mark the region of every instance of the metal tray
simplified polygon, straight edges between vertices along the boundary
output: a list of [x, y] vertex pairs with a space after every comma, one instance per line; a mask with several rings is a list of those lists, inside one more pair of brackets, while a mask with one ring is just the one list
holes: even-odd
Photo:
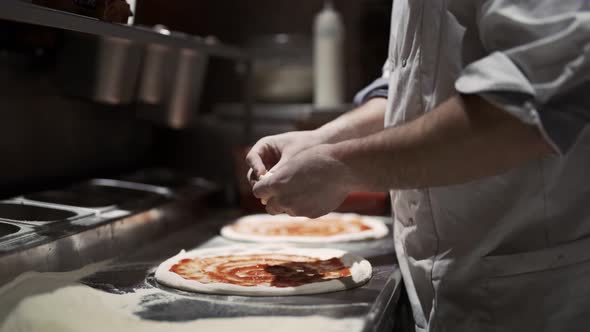
[[0, 221], [0, 253], [6, 248], [14, 245], [15, 242], [19, 242], [21, 238], [28, 236], [34, 233], [35, 226], [20, 224], [4, 221]]
[[10, 223], [4, 222], [0, 222], [0, 241], [7, 238], [13, 237], [18, 235], [18, 234], [23, 232], [23, 227]]
[[190, 187], [190, 190], [205, 191], [213, 191], [218, 189], [216, 184], [212, 182], [202, 178], [180, 173], [179, 172], [163, 168], [153, 168], [151, 169], [145, 169], [134, 173], [121, 176], [119, 180], [130, 182], [169, 188], [174, 192], [183, 192], [186, 187]]
[[145, 208], [153, 205], [164, 200], [171, 195], [170, 190], [166, 188], [157, 186], [134, 183], [125, 181], [106, 179], [95, 179], [88, 182], [63, 189], [46, 191], [25, 195], [24, 198], [29, 201], [55, 204], [63, 206], [80, 207], [104, 211], [113, 209], [134, 210], [134, 207], [141, 206]]
[[[107, 190], [107, 195], [113, 191], [126, 193], [124, 201], [118, 206], [109, 206], [104, 209], [80, 207], [62, 204], [72, 202], [47, 198], [35, 195], [29, 195], [25, 197], [43, 199], [54, 203], [35, 201], [22, 197], [14, 198], [0, 202], [13, 208], [29, 207], [35, 211], [52, 212], [38, 216], [9, 215], [2, 216], [0, 208], [0, 222], [10, 223], [22, 228], [20, 232], [0, 238], [0, 266], [8, 267], [0, 270], [0, 284], [25, 271], [60, 271], [77, 268], [94, 261], [120, 256], [125, 253], [135, 252], [137, 248], [176, 230], [201, 219], [206, 211], [202, 186], [198, 188], [199, 195], [186, 194], [182, 197], [164, 187], [107, 179], [95, 179], [79, 185], [96, 186]], [[76, 195], [69, 195], [65, 198], [76, 199]]]
[[45, 225], [59, 222], [70, 221], [93, 214], [91, 211], [86, 211], [82, 209], [66, 208], [59, 207], [47, 204], [40, 204], [20, 199], [0, 201], [0, 221], [10, 221], [18, 223], [22, 223], [32, 225]]

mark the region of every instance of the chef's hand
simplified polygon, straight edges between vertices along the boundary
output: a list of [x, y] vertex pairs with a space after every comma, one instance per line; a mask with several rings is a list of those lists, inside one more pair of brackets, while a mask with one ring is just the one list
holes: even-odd
[[248, 180], [252, 186], [260, 177], [265, 174], [273, 167], [279, 167], [290, 159], [295, 155], [300, 152], [311, 147], [319, 145], [323, 142], [321, 135], [315, 131], [298, 131], [264, 137], [257, 142], [252, 148], [246, 157], [246, 161], [251, 169], [248, 173]]
[[266, 202], [266, 211], [271, 214], [286, 213], [293, 216], [304, 216], [312, 218], [316, 218], [335, 210], [343, 202], [356, 180], [350, 173], [349, 168], [344, 163], [337, 159], [331, 151], [330, 145], [325, 144], [307, 149], [299, 153], [286, 162], [273, 168], [272, 175], [264, 177], [254, 184], [253, 192], [256, 197]]

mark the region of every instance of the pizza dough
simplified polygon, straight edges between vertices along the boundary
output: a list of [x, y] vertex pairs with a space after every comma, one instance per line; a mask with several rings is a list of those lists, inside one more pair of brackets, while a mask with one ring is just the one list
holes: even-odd
[[285, 247], [272, 247], [250, 248], [238, 246], [220, 248], [200, 249], [187, 252], [183, 251], [159, 265], [155, 274], [156, 280], [163, 285], [183, 290], [207, 293], [256, 296], [277, 296], [326, 293], [357, 287], [365, 283], [371, 278], [372, 270], [370, 263], [366, 260], [341, 250], [325, 249], [309, 249]]
[[303, 217], [293, 217], [283, 214], [274, 216], [263, 214], [245, 216], [239, 219], [234, 223], [221, 228], [221, 235], [232, 240], [268, 243], [279, 242], [306, 243], [326, 243], [343, 242], [382, 238], [388, 234], [388, 229], [382, 221], [374, 217], [361, 216], [356, 214], [331, 213], [316, 219], [311, 219]]

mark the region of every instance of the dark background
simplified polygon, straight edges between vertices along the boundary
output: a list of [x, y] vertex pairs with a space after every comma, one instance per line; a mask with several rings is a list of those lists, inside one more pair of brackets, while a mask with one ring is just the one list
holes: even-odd
[[[191, 129], [175, 131], [138, 119], [135, 112], [135, 105], [106, 105], [64, 94], [59, 78], [57, 65], [62, 47], [63, 31], [0, 20], [0, 134], [0, 196], [5, 197], [51, 187], [60, 187], [70, 182], [92, 177], [103, 177], [144, 167], [165, 166], [181, 169], [228, 184], [232, 176], [231, 153], [234, 143], [224, 138], [226, 134], [204, 124]], [[322, 8], [323, 0], [251, 0], [247, 1], [225, 0], [206, 1], [202, 0], [139, 0], [136, 16], [136, 24], [148, 25], [163, 24], [172, 29], [198, 35], [213, 35], [230, 44], [240, 45], [250, 35], [276, 33], [298, 33], [310, 35], [314, 16]], [[341, 12], [346, 28], [346, 86], [347, 96], [350, 101], [354, 93], [376, 77], [385, 58], [388, 40], [390, 0], [335, 1], [336, 9]], [[232, 66], [226, 62], [212, 61], [207, 76], [204, 100], [222, 101], [238, 91], [239, 82], [235, 79], [220, 74]], [[93, 63], [89, 61], [85, 64], [87, 70], [93, 70]]]
[[[213, 35], [230, 44], [243, 44], [249, 36], [277, 33], [295, 33], [311, 36], [314, 16], [323, 8], [324, 0], [304, 0], [300, 1], [286, 0], [218, 0], [212, 1], [196, 0], [177, 0], [172, 2], [157, 0], [144, 0], [137, 3], [136, 24], [150, 25], [162, 24], [172, 29], [199, 35]], [[346, 88], [348, 100], [352, 99], [356, 92], [380, 74], [380, 69], [385, 60], [387, 53], [391, 0], [340, 0], [333, 3], [341, 15], [346, 29], [345, 58], [347, 83]]]

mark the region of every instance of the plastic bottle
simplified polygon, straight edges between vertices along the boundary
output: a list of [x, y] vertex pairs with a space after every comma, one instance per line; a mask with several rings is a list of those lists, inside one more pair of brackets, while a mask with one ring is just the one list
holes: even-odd
[[338, 12], [334, 9], [331, 1], [327, 1], [324, 6], [323, 10], [315, 17], [314, 26], [314, 109], [332, 109], [339, 108], [344, 102], [344, 26], [341, 18]]

